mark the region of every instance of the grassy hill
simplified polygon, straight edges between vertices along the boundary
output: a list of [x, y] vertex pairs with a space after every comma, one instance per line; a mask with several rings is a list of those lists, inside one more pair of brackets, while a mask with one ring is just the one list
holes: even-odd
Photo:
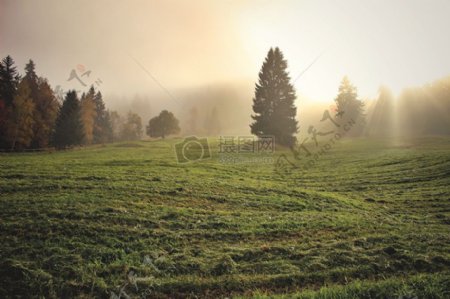
[[[193, 163], [178, 164], [172, 146], [180, 140], [127, 143], [49, 153], [0, 154], [0, 297], [44, 297], [48, 298], [91, 297], [108, 298], [113, 294], [134, 297], [162, 298], [254, 296], [264, 298], [272, 295], [303, 298], [410, 298], [450, 298], [450, 139], [428, 138], [392, 143], [388, 140], [341, 140], [319, 158], [314, 166], [285, 172], [275, 171], [272, 164], [255, 162], [227, 164], [218, 162], [217, 143], [211, 143], [213, 158]], [[275, 156], [284, 153], [278, 149]]]

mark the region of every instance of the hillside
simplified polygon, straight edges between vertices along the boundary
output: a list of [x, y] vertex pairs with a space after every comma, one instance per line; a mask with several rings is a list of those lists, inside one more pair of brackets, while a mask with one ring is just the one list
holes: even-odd
[[449, 296], [450, 244], [450, 139], [430, 138], [406, 141], [393, 145], [387, 140], [340, 141], [312, 167], [281, 174], [274, 171], [273, 165], [253, 163], [241, 164], [222, 164], [217, 161], [216, 143], [211, 143], [214, 158], [194, 163], [178, 164], [172, 147], [177, 140], [128, 143], [47, 153], [0, 154], [0, 281], [0, 297], [7, 298], [9, 294], [20, 294], [24, 297], [45, 296], [49, 298], [98, 297], [108, 298], [121, 290], [131, 297], [166, 298], [282, 295], [296, 293], [302, 298], [333, 298], [343, 294], [347, 297], [397, 298], [401, 295], [416, 295], [420, 298], [444, 298]]

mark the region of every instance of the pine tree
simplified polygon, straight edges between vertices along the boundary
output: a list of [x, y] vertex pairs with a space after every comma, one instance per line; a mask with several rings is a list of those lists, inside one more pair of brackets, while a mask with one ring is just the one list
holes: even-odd
[[51, 140], [56, 120], [58, 114], [59, 104], [51, 87], [46, 79], [39, 77], [38, 80], [38, 90], [36, 98], [32, 98], [35, 106], [34, 125], [32, 147], [37, 148], [47, 148]]
[[150, 137], [156, 137], [156, 138], [160, 137], [164, 139], [167, 135], [176, 134], [180, 132], [179, 122], [173, 114], [167, 110], [163, 110], [159, 115], [151, 119], [150, 120], [148, 125], [146, 129], [147, 133]]
[[30, 89], [26, 80], [22, 80], [19, 84], [18, 89], [13, 101], [12, 106], [8, 109], [10, 110], [7, 125], [7, 131], [6, 135], [9, 142], [11, 150], [23, 149], [29, 146], [33, 137], [33, 127], [34, 121], [33, 117], [34, 111], [34, 104], [30, 96]]
[[[99, 90], [94, 97], [96, 116], [94, 120], [94, 124], [93, 137], [94, 143], [103, 143], [112, 141], [113, 137], [113, 133], [112, 126], [108, 111], [106, 110], [102, 95]], [[90, 88], [93, 89], [93, 87]]]
[[32, 96], [34, 92], [36, 95], [38, 91], [38, 77], [35, 71], [35, 64], [31, 58], [27, 64], [26, 63], [25, 70], [25, 74], [24, 78], [27, 82], [29, 86]]
[[350, 136], [358, 136], [362, 134], [365, 124], [364, 103], [360, 100], [358, 98], [356, 87], [354, 87], [346, 76], [345, 76], [341, 82], [338, 95], [335, 99], [337, 110], [336, 118], [337, 122], [344, 125], [352, 123], [352, 128], [346, 133]]
[[14, 65], [14, 61], [9, 55], [3, 59], [0, 63], [0, 97], [4, 102], [6, 107], [11, 106], [18, 87], [20, 81], [20, 77]]
[[5, 102], [1, 97], [0, 99], [0, 148], [5, 148], [6, 146], [5, 142], [6, 144], [5, 135], [7, 126], [8, 114], [8, 110], [6, 106]]
[[94, 88], [92, 86], [86, 94], [82, 94], [80, 103], [81, 107], [81, 119], [83, 124], [84, 132], [84, 144], [92, 144], [94, 137], [94, 131], [95, 121], [97, 116], [96, 107], [96, 103], [94, 102], [95, 92]]
[[272, 49], [271, 47], [261, 69], [259, 76], [259, 81], [256, 85], [255, 92], [255, 96], [253, 100], [253, 110], [255, 114], [251, 116], [254, 121], [251, 125], [251, 133], [258, 136], [271, 135], [275, 137], [275, 143], [288, 146], [293, 146], [296, 141], [295, 135], [298, 131], [296, 116], [297, 111], [294, 104], [296, 97], [295, 91], [293, 87], [290, 83], [290, 78], [287, 72], [287, 62], [284, 58], [282, 53], [278, 48]]
[[16, 94], [20, 79], [20, 77], [14, 65], [14, 61], [10, 55], [0, 61], [0, 148], [6, 148], [10, 145], [7, 140], [6, 136], [8, 129], [8, 123], [9, 113], [13, 104], [14, 98]]
[[81, 113], [80, 102], [78, 98], [75, 89], [67, 93], [64, 101], [58, 115], [54, 136], [54, 146], [60, 149], [68, 147], [75, 145], [81, 145], [84, 137], [84, 130], [83, 125], [81, 119]]

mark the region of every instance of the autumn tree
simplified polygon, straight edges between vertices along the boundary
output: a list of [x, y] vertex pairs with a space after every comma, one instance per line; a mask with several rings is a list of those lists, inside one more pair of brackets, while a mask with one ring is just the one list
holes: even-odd
[[52, 135], [58, 111], [59, 105], [51, 87], [46, 79], [38, 76], [35, 70], [36, 64], [30, 59], [25, 68], [25, 74], [24, 79], [27, 83], [30, 89], [30, 96], [33, 101], [35, 107], [33, 133], [33, 138], [30, 146], [33, 148], [44, 148], [48, 146]]
[[295, 135], [298, 131], [296, 116], [297, 109], [294, 104], [296, 97], [294, 88], [290, 82], [290, 78], [287, 72], [287, 62], [284, 58], [282, 53], [278, 48], [272, 49], [272, 47], [269, 51], [259, 74], [259, 79], [255, 89], [255, 96], [253, 99], [253, 110], [255, 114], [251, 116], [254, 121], [250, 126], [252, 134], [259, 136], [268, 135], [274, 136], [276, 143], [287, 146], [293, 146], [296, 141]]
[[7, 130], [6, 135], [9, 142], [11, 150], [23, 149], [29, 146], [33, 138], [34, 112], [35, 107], [30, 95], [30, 89], [26, 80], [22, 79], [19, 84], [17, 93], [14, 97], [13, 102], [9, 110], [9, 117], [7, 121]]
[[32, 98], [35, 106], [33, 136], [32, 147], [39, 148], [46, 148], [50, 144], [59, 108], [59, 104], [55, 96], [51, 87], [45, 78], [39, 77], [38, 80], [38, 90], [36, 98]]
[[93, 85], [86, 94], [82, 94], [80, 102], [81, 116], [81, 120], [83, 124], [84, 134], [84, 144], [92, 144], [94, 137], [93, 133], [94, 131], [94, 124], [96, 116], [96, 109], [94, 99], [95, 95], [95, 91]]
[[126, 120], [122, 126], [121, 137], [122, 140], [139, 140], [142, 136], [142, 122], [141, 117], [137, 114], [130, 111], [127, 116]]
[[66, 96], [58, 115], [54, 136], [54, 144], [58, 149], [69, 147], [75, 145], [81, 145], [83, 141], [84, 135], [84, 131], [83, 124], [81, 118], [81, 111], [80, 102], [77, 95], [76, 90], [71, 91], [67, 92]]
[[147, 135], [151, 137], [156, 137], [156, 138], [160, 137], [164, 139], [167, 135], [176, 134], [180, 132], [179, 122], [173, 114], [167, 110], [163, 110], [159, 115], [151, 119], [150, 120], [148, 125], [146, 128]]

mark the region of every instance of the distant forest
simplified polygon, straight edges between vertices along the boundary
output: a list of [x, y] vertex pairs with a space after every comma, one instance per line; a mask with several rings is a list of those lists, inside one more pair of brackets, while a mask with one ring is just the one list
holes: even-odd
[[[139, 140], [144, 137], [144, 130], [151, 137], [157, 136], [154, 130], [145, 129], [141, 116], [149, 118], [149, 112], [138, 108], [139, 114], [126, 109], [127, 113], [120, 114], [107, 108], [101, 92], [92, 86], [85, 92], [81, 93], [71, 90], [62, 95], [52, 88], [47, 79], [36, 74], [35, 63], [31, 60], [25, 65], [24, 74], [20, 74], [12, 57], [6, 56], [0, 63], [0, 151], [16, 151], [55, 148], [61, 149], [76, 146], [98, 144], [119, 141]], [[380, 87], [378, 98], [369, 105], [358, 97], [357, 90], [348, 79], [344, 78], [334, 102], [337, 108], [349, 97], [357, 104], [359, 117], [358, 128], [349, 136], [356, 137], [390, 137], [401, 136], [450, 135], [450, 76], [423, 86], [404, 89], [396, 98], [387, 87]], [[173, 131], [185, 135], [201, 135], [216, 136], [223, 133], [226, 128], [242, 122], [244, 128], [246, 111], [241, 111], [249, 102], [242, 99], [245, 95], [228, 91], [222, 87], [219, 92], [212, 91], [210, 96], [193, 94], [194, 99], [184, 104], [180, 114], [182, 122], [181, 128]], [[307, 132], [309, 128], [302, 116], [302, 106], [297, 109], [297, 118], [300, 133]], [[209, 101], [212, 107], [205, 109], [204, 103]]]
[[379, 96], [369, 113], [369, 122], [365, 131], [366, 136], [378, 136], [382, 137], [436, 135], [450, 135], [450, 76], [420, 87], [408, 88], [403, 90], [396, 99], [387, 87], [380, 87]]
[[36, 74], [35, 69], [35, 63], [31, 60], [25, 65], [25, 75], [20, 75], [11, 56], [6, 56], [0, 63], [0, 146], [1, 150], [19, 151], [24, 150], [43, 149], [53, 147], [60, 149], [74, 146], [106, 143], [121, 140], [137, 140], [141, 138], [143, 130], [141, 118], [138, 114], [131, 112], [124, 116], [120, 116], [117, 112], [106, 109], [102, 94], [92, 86], [80, 95], [74, 90], [69, 91], [61, 98], [56, 91], [52, 89], [47, 79]]

